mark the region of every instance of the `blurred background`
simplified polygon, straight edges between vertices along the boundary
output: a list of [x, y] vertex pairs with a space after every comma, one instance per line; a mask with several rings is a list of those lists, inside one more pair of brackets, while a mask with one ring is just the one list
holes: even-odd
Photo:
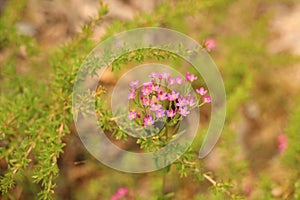
[[[57, 52], [72, 50], [72, 44], [83, 35], [82, 28], [85, 23], [93, 24], [91, 32], [88, 37], [91, 42], [85, 45], [85, 51], [79, 52], [83, 58], [100, 42], [113, 34], [132, 28], [154, 26], [164, 27], [179, 31], [201, 43], [208, 38], [212, 38], [216, 43], [216, 47], [210, 53], [222, 75], [227, 95], [227, 115], [224, 130], [219, 141], [209, 156], [202, 160], [204, 169], [212, 173], [216, 180], [232, 183], [229, 192], [240, 195], [243, 199], [300, 199], [300, 176], [299, 172], [300, 152], [300, 94], [300, 2], [296, 0], [221, 0], [205, 1], [189, 0], [185, 1], [175, 0], [108, 0], [100, 2], [99, 0], [14, 0], [0, 0], [0, 97], [16, 103], [23, 101], [14, 97], [25, 90], [35, 91], [37, 96], [44, 95], [47, 100], [48, 85], [55, 80], [54, 76], [63, 76], [57, 73], [56, 68], [72, 56], [59, 57]], [[77, 135], [73, 125], [69, 122], [68, 127], [71, 133], [64, 136], [61, 140], [66, 144], [57, 162], [59, 170], [54, 195], [54, 199], [109, 199], [121, 189], [125, 189], [125, 195], [118, 199], [156, 199], [161, 188], [161, 172], [155, 172], [144, 174], [129, 174], [118, 172], [99, 163], [86, 151]], [[197, 183], [191, 175], [180, 179], [176, 169], [172, 169], [166, 178], [165, 193], [174, 192], [172, 199], [229, 199], [224, 195], [211, 190], [211, 183], [205, 180]], [[31, 180], [31, 164], [22, 171], [22, 178], [17, 178], [16, 183], [9, 193], [0, 195], [0, 199], [35, 199], [41, 186]], [[2, 109], [1, 134], [7, 130], [22, 135], [23, 131], [7, 123], [5, 110], [3, 100], [1, 104]], [[1, 155], [0, 173], [2, 177], [9, 169], [10, 162], [4, 159], [10, 155]], [[104, 81], [108, 84], [115, 84], [114, 73], [107, 73]], [[11, 140], [6, 137], [0, 139], [2, 147], [7, 150]], [[107, 6], [107, 10], [97, 22], [91, 20], [98, 16], [100, 10]], [[196, 150], [200, 148], [202, 135], [195, 141], [193, 146]], [[27, 123], [26, 119], [20, 118], [18, 122]], [[199, 135], [207, 128], [207, 123]], [[29, 117], [34, 121], [39, 118]], [[72, 73], [71, 69], [64, 74]], [[35, 156], [30, 154], [32, 161]]]

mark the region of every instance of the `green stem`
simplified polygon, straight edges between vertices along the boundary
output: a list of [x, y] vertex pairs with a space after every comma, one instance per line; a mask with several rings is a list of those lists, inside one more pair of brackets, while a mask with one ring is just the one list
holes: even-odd
[[166, 127], [165, 131], [166, 141], [168, 140], [168, 125], [166, 123], [165, 127]]
[[204, 106], [202, 105], [206, 104], [202, 102], [203, 103], [199, 104], [200, 102], [199, 101], [198, 105], [199, 103], [198, 107]]
[[175, 135], [178, 131], [180, 123], [178, 122], [177, 122], [174, 129], [174, 133]]

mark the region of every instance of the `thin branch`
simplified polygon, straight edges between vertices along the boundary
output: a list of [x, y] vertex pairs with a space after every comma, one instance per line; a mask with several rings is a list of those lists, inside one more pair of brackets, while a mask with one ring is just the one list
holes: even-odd
[[211, 178], [211, 177], [206, 174], [203, 174], [203, 177], [208, 181], [215, 187], [218, 185], [216, 181]]
[[[23, 159], [27, 159], [27, 158], [31, 152], [35, 144], [32, 140], [31, 144], [25, 154]], [[17, 167], [13, 170], [12, 174], [15, 175], [20, 168], [21, 167]]]
[[210, 182], [214, 187], [218, 187], [221, 188], [222, 191], [226, 193], [229, 197], [231, 196], [231, 192], [222, 186], [223, 185], [216, 182], [218, 181], [216, 181], [211, 177], [207, 174], [204, 173], [203, 176], [206, 180]]
[[[9, 121], [4, 124], [5, 128], [8, 128], [11, 124], [16, 118], [15, 114], [14, 116], [13, 114], [12, 116], [9, 120]], [[3, 131], [0, 131], [0, 134], [3, 134]]]

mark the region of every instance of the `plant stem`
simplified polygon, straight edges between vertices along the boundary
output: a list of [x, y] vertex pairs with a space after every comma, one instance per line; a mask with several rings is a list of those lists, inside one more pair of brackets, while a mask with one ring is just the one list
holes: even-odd
[[166, 123], [166, 127], [165, 125], [166, 129], [165, 130], [166, 142], [168, 139], [168, 125]]

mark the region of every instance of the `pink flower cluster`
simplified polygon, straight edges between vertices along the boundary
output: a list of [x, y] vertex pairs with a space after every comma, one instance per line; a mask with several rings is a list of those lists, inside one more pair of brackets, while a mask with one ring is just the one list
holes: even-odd
[[[138, 80], [130, 82], [130, 89], [128, 95], [128, 99], [133, 101], [138, 109], [133, 109], [129, 111], [128, 119], [135, 120], [139, 121], [142, 126], [151, 126], [157, 121], [168, 118], [175, 118], [186, 117], [194, 107], [199, 106], [199, 102], [197, 102], [197, 97], [190, 94], [184, 96], [178, 92], [168, 88], [168, 86], [173, 85], [182, 85], [183, 88], [184, 79], [180, 77], [171, 77], [169, 73], [165, 72], [159, 73], [153, 72], [148, 76], [151, 80], [147, 82], [142, 83], [139, 89], [138, 85], [139, 81]], [[195, 90], [202, 98], [201, 105], [209, 103], [211, 102], [210, 96], [207, 96], [207, 91], [202, 87]], [[199, 78], [194, 74], [187, 72], [186, 74], [185, 81], [191, 83], [197, 80]], [[166, 85], [162, 85], [162, 81], [166, 83]]]
[[124, 197], [128, 194], [128, 188], [126, 187], [120, 187], [117, 191], [116, 193], [111, 196], [111, 200], [117, 200]]

